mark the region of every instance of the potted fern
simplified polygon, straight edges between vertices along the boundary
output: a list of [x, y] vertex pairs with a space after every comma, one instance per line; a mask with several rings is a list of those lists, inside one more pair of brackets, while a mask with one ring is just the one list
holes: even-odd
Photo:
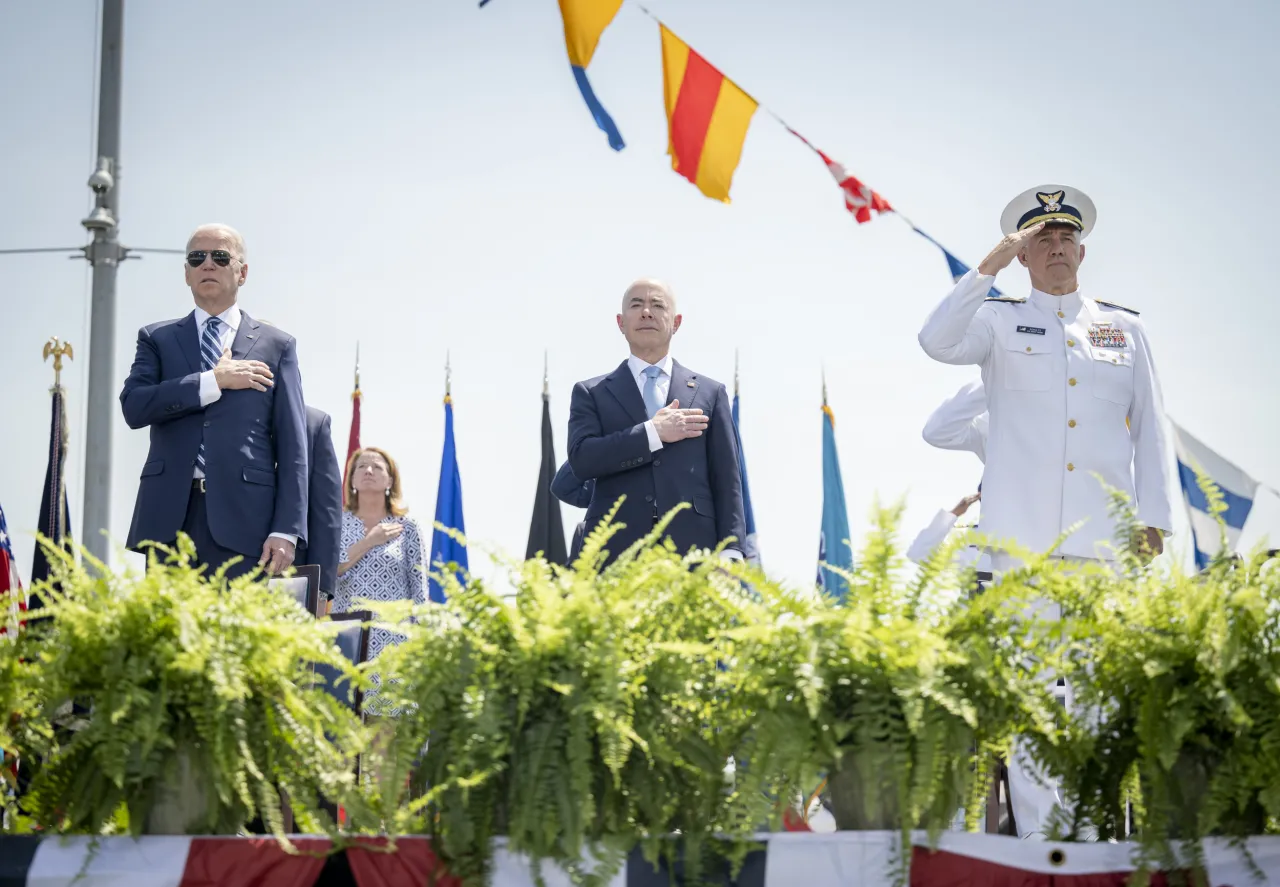
[[[155, 547], [144, 575], [113, 573], [86, 554], [87, 570], [64, 551], [47, 546], [54, 574], [35, 588], [47, 605], [31, 615], [23, 643], [36, 654], [28, 676], [33, 699], [26, 716], [29, 760], [41, 760], [22, 805], [48, 832], [101, 833], [124, 819], [129, 833], [233, 833], [255, 816], [282, 835], [281, 792], [285, 792], [303, 830], [333, 829], [320, 807], [322, 800], [343, 801], [354, 787], [352, 760], [364, 742], [362, 725], [347, 705], [314, 684], [312, 663], [324, 663], [355, 676], [322, 625], [298, 608], [291, 597], [271, 590], [251, 576], [228, 581], [222, 570], [211, 576], [193, 564], [194, 546], [182, 535], [174, 548]], [[73, 731], [53, 729], [71, 699], [82, 701], [86, 713]]]
[[[428, 833], [452, 872], [470, 883], [484, 884], [494, 838], [503, 837], [511, 850], [560, 865], [579, 883], [603, 883], [639, 842], [653, 861], [661, 852], [679, 852], [686, 875], [697, 872], [712, 834], [744, 838], [773, 810], [777, 777], [765, 766], [740, 769], [735, 789], [726, 786], [726, 761], [741, 752], [757, 721], [734, 694], [735, 673], [723, 641], [731, 627], [762, 619], [760, 604], [714, 552], [683, 556], [654, 543], [666, 525], [664, 520], [650, 536], [603, 569], [601, 553], [616, 530], [607, 523], [589, 536], [575, 565], [561, 569], [538, 559], [510, 566], [517, 597], [511, 604], [473, 579], [465, 588], [448, 570], [442, 574], [449, 604], [416, 609], [414, 623], [397, 627], [407, 639], [378, 658], [390, 703], [406, 709], [385, 761], [371, 764], [380, 792], [353, 814], [353, 826], [373, 831]], [[412, 771], [416, 796], [405, 800], [399, 792]], [[728, 856], [745, 857], [746, 843], [730, 842]], [[666, 839], [679, 834], [678, 851]]]
[[853, 571], [839, 571], [848, 583], [847, 600], [792, 597], [783, 617], [766, 624], [739, 627], [733, 633], [741, 656], [758, 663], [743, 680], [745, 704], [787, 726], [792, 752], [825, 773], [837, 826], [840, 830], [899, 830], [905, 839], [910, 829], [923, 828], [935, 834], [949, 824], [963, 804], [970, 827], [975, 827], [994, 761], [1015, 734], [1030, 731], [1052, 734], [1052, 699], [1029, 665], [1040, 652], [1041, 639], [1021, 622], [1029, 589], [1022, 583], [1004, 583], [973, 599], [968, 593], [974, 574], [947, 566], [956, 549], [969, 540], [958, 539], [938, 552], [913, 580], [906, 577], [894, 541], [894, 529], [902, 511], [900, 507], [876, 510], [874, 526]]
[[[1131, 553], [1123, 552], [1115, 576], [1085, 577], [1061, 584], [1055, 593], [1070, 617], [1058, 666], [1073, 686], [1075, 710], [1057, 743], [1041, 743], [1037, 750], [1047, 769], [1061, 780], [1070, 805], [1054, 825], [1060, 838], [1077, 839], [1094, 831], [1100, 839], [1125, 837], [1127, 803], [1133, 801], [1143, 863], [1170, 866], [1202, 863], [1199, 837], [1219, 835], [1238, 839], [1274, 830], [1280, 815], [1280, 565], [1260, 551], [1243, 558], [1221, 553], [1200, 574], [1188, 575], [1175, 565], [1152, 569]], [[1215, 515], [1224, 509], [1222, 494], [1203, 477], [1200, 481]], [[1125, 526], [1137, 524], [1130, 505], [1117, 495], [1112, 504]], [[1180, 860], [1175, 840], [1182, 839], [1185, 855]]]

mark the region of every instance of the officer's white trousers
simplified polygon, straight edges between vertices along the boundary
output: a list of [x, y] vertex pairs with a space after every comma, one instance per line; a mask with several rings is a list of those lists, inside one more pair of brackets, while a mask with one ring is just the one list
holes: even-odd
[[[1031, 756], [1029, 745], [1020, 739], [1016, 739], [1008, 762], [1010, 805], [1020, 838], [1046, 839], [1049, 819], [1055, 808], [1065, 807], [1059, 782], [1050, 778]], [[1060, 607], [1047, 601], [1039, 600], [1032, 604], [1030, 618], [1058, 621], [1060, 617]], [[997, 577], [1017, 564], [1016, 560], [1001, 552], [992, 552], [991, 559], [993, 576]], [[1052, 690], [1070, 712], [1073, 702], [1069, 686], [1059, 686], [1056, 676], [1045, 674]], [[1062, 555], [1060, 559], [1069, 564], [1084, 564], [1088, 559]]]

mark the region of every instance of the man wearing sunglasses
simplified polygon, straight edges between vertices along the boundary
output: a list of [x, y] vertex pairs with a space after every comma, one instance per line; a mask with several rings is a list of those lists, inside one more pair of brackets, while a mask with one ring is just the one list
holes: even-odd
[[135, 551], [146, 542], [173, 543], [181, 530], [195, 542], [198, 561], [216, 569], [237, 556], [243, 560], [229, 568], [229, 575], [241, 575], [260, 565], [275, 574], [292, 565], [296, 544], [307, 535], [309, 441], [295, 340], [279, 328], [253, 319], [236, 302], [248, 272], [243, 238], [224, 224], [198, 227], [188, 242], [185, 275], [196, 309], [182, 318], [150, 324], [139, 331], [135, 359], [120, 396], [124, 418], [131, 429], [150, 428], [150, 449], [144, 465], [127, 545]]

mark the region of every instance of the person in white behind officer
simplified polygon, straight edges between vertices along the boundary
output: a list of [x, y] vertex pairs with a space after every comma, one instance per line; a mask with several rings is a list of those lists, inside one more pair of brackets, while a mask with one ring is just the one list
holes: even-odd
[[[1034, 551], [1047, 551], [1062, 533], [1081, 520], [1086, 524], [1064, 541], [1056, 554], [1066, 559], [1113, 560], [1115, 528], [1104, 483], [1129, 495], [1146, 530], [1132, 542], [1149, 556], [1159, 555], [1172, 524], [1166, 474], [1169, 451], [1156, 372], [1146, 333], [1135, 310], [1082, 295], [1076, 277], [1097, 212], [1088, 197], [1071, 187], [1048, 185], [1026, 191], [1009, 204], [1000, 220], [1005, 236], [977, 268], [964, 276], [928, 317], [918, 337], [925, 353], [943, 363], [979, 365], [989, 413], [983, 504], [983, 531], [992, 538], [1009, 540]], [[1033, 288], [1027, 298], [987, 298], [997, 273], [1016, 259], [1029, 271]], [[996, 554], [992, 566], [998, 570], [1008, 561]]]
[[[922, 434], [925, 441], [938, 448], [973, 452], [984, 464], [988, 426], [988, 414], [985, 392], [979, 379], [967, 383], [935, 409], [926, 422]], [[920, 531], [906, 551], [907, 559], [922, 565], [947, 538], [956, 526], [957, 522], [981, 497], [982, 485], [980, 481], [976, 493], [965, 496], [953, 509], [941, 509], [925, 528]], [[979, 579], [990, 579], [989, 556], [973, 544], [957, 551], [953, 563], [959, 568], [974, 566], [980, 573]]]

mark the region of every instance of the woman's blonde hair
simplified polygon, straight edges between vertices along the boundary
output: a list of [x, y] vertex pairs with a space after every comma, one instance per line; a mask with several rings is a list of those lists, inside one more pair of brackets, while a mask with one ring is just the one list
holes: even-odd
[[396, 462], [385, 450], [375, 447], [363, 447], [355, 451], [348, 459], [345, 475], [347, 479], [343, 497], [345, 509], [350, 512], [356, 512], [358, 498], [354, 485], [354, 467], [361, 454], [372, 453], [379, 455], [386, 463], [390, 480], [390, 486], [385, 501], [388, 512], [393, 516], [405, 516], [409, 510], [402, 500], [401, 480]]

